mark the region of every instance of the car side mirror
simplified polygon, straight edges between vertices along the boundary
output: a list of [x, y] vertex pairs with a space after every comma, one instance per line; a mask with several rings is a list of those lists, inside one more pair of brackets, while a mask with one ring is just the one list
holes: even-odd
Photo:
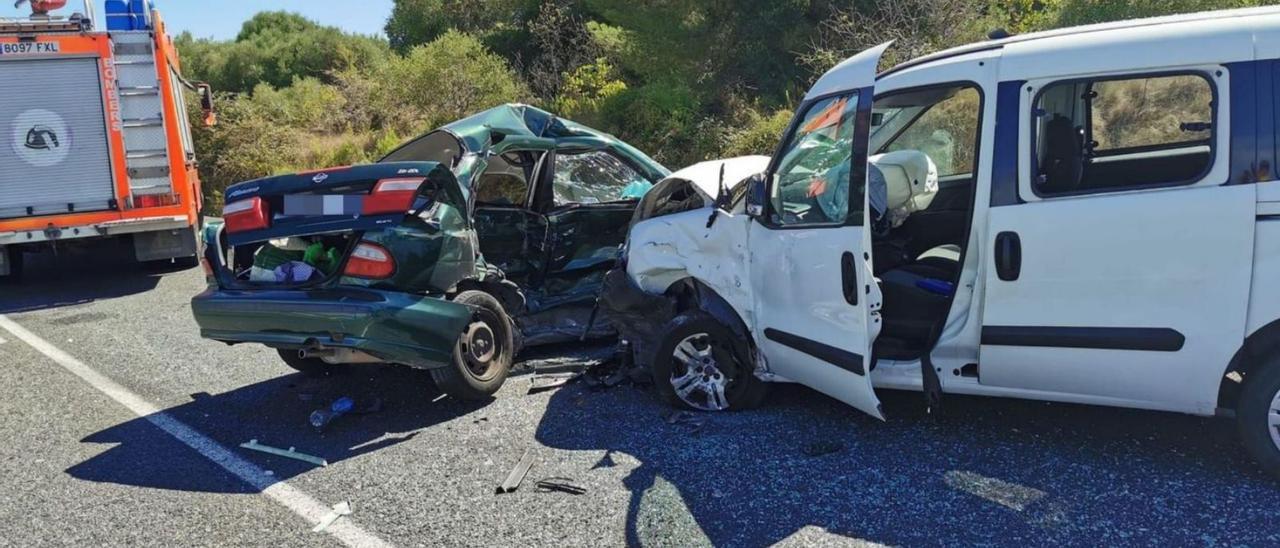
[[199, 94], [201, 109], [204, 116], [204, 123], [206, 127], [212, 127], [217, 125], [217, 118], [214, 106], [214, 102], [213, 93], [210, 85], [205, 83], [198, 83], [197, 88]]
[[755, 218], [762, 217], [765, 213], [765, 205], [767, 198], [767, 178], [763, 172], [750, 177], [747, 183], [748, 186], [746, 196], [746, 212], [748, 216]]

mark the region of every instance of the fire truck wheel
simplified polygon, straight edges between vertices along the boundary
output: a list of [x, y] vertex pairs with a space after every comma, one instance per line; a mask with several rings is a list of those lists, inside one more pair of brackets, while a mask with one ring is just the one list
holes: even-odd
[[7, 262], [9, 266], [9, 274], [6, 276], [0, 276], [0, 283], [16, 283], [21, 281], [24, 267], [24, 252], [14, 245], [5, 249], [4, 253], [7, 253]]

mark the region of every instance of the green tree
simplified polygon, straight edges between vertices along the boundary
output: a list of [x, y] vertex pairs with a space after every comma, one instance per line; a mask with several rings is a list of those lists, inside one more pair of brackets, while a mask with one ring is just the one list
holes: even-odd
[[381, 113], [380, 126], [414, 135], [485, 109], [504, 103], [529, 100], [527, 89], [504, 59], [487, 50], [475, 37], [456, 31], [449, 31], [430, 43], [412, 48], [405, 56], [394, 58], [374, 72], [373, 79], [383, 85], [374, 86], [369, 102]]
[[329, 80], [331, 73], [350, 68], [367, 69], [387, 58], [390, 52], [387, 42], [377, 38], [344, 33], [334, 27], [323, 27], [299, 15], [285, 12], [261, 12], [245, 23], [235, 40], [229, 42], [195, 38], [189, 33], [183, 33], [175, 41], [191, 78], [208, 82], [218, 90], [233, 92], [250, 92], [261, 82], [278, 88], [289, 86], [297, 76]]
[[1220, 9], [1247, 7], [1274, 4], [1274, 1], [1246, 0], [1063, 0], [1054, 25], [1061, 27], [1147, 17]]

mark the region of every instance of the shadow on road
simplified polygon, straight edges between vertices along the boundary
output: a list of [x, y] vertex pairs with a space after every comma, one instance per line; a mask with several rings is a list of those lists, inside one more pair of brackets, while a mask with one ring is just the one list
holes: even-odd
[[[242, 457], [272, 471], [275, 479], [283, 481], [314, 468], [311, 464], [240, 449], [239, 444], [257, 438], [260, 443], [283, 448], [296, 447], [298, 451], [324, 458], [331, 464], [370, 453], [412, 439], [418, 431], [481, 408], [485, 403], [463, 402], [449, 397], [433, 403], [439, 393], [426, 372], [401, 367], [361, 366], [320, 378], [292, 374], [218, 394], [193, 394], [190, 402], [163, 410], [167, 415], [218, 441]], [[248, 492], [254, 488], [220, 469], [142, 417], [95, 433], [80, 441], [86, 443], [111, 445], [109, 449], [66, 470], [69, 475], [84, 480], [171, 490], [230, 493]], [[341, 416], [320, 433], [306, 422], [311, 412], [342, 396], [350, 396], [363, 404], [379, 397], [383, 408], [374, 414]]]
[[1272, 517], [1280, 498], [1276, 485], [1256, 467], [1235, 441], [1230, 422], [1147, 412], [1034, 402], [947, 396], [944, 416], [924, 416], [918, 394], [881, 391], [890, 420], [883, 424], [804, 387], [781, 386], [763, 410], [700, 416], [702, 426], [665, 421], [667, 410], [648, 393], [628, 388], [596, 394], [578, 386], [555, 393], [538, 429], [537, 440], [551, 448], [606, 451], [598, 467], [634, 465], [624, 482], [631, 495], [625, 518], [628, 545], [688, 544], [687, 529], [714, 545], [768, 545], [789, 539], [802, 546], [822, 542], [808, 535], [836, 535], [892, 545], [979, 544], [1186, 544], [1269, 544], [1280, 532]]
[[134, 261], [132, 248], [116, 242], [106, 242], [96, 248], [72, 247], [61, 249], [56, 255], [52, 252], [28, 254], [25, 274], [20, 282], [0, 282], [0, 314], [34, 311], [88, 303], [99, 300], [123, 297], [149, 291], [155, 288], [163, 276], [185, 269], [174, 266], [143, 266]]

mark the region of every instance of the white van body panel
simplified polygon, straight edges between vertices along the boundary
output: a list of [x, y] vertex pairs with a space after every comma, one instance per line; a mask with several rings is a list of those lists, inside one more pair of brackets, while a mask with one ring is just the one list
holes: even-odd
[[[1280, 318], [1280, 248], [1280, 182], [1231, 185], [1231, 86], [1230, 63], [1280, 58], [1280, 8], [1270, 7], [1155, 18], [1044, 32], [966, 46], [917, 59], [887, 72], [876, 83], [876, 95], [928, 85], [973, 82], [981, 87], [983, 105], [972, 222], [955, 297], [932, 355], [944, 392], [1140, 408], [1212, 416], [1217, 410], [1221, 379], [1247, 337]], [[1025, 122], [1037, 92], [1055, 81], [1114, 75], [1146, 76], [1170, 72], [1193, 72], [1206, 76], [1215, 87], [1214, 154], [1209, 172], [1191, 184], [1043, 198], [1031, 191], [1031, 125]], [[777, 270], [801, 268], [804, 258], [787, 256], [787, 242], [760, 249], [752, 239], [754, 221], [740, 211], [722, 213], [713, 230], [706, 230], [707, 209], [643, 221], [632, 229], [628, 271], [646, 291], [657, 292], [686, 274], [706, 283], [728, 300], [759, 339], [758, 320], [788, 296], [769, 287], [765, 277], [750, 282], [750, 261], [773, 262]], [[982, 345], [983, 326], [1166, 328], [1186, 336], [1176, 352], [1040, 346]], [[1004, 82], [1024, 82], [1018, 104], [1017, 205], [991, 206], [998, 86]], [[876, 388], [922, 390], [921, 361], [880, 360], [869, 377]], [[1015, 231], [1022, 237], [1022, 274], [1015, 284], [997, 279], [993, 243], [1001, 231]], [[838, 92], [839, 75], [851, 69], [841, 64], [820, 79], [806, 99]], [[979, 376], [960, 375], [961, 367], [978, 364]], [[830, 316], [826, 309], [812, 308], [813, 321]], [[764, 361], [772, 360], [779, 352], [765, 348]]]
[[1267, 325], [1280, 319], [1280, 283], [1274, 283], [1280, 276], [1280, 181], [1271, 181], [1254, 184], [1257, 194], [1256, 217], [1252, 271], [1252, 282], [1250, 286], [1249, 307], [1246, 325], [1246, 333], [1250, 336]]

